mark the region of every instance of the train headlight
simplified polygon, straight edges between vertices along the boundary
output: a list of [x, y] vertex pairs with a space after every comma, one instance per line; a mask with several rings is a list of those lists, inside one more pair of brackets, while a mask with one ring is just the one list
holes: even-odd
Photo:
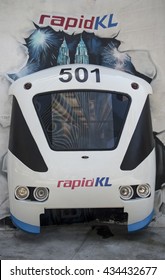
[[36, 187], [33, 192], [34, 197], [36, 200], [41, 202], [47, 200], [48, 196], [49, 196], [49, 192], [47, 188], [43, 187]]
[[120, 189], [120, 197], [125, 200], [127, 200], [131, 199], [134, 193], [133, 188], [129, 185], [127, 186], [121, 186]]
[[29, 195], [29, 191], [28, 187], [24, 186], [18, 186], [17, 188], [16, 186], [15, 193], [15, 197], [20, 200], [24, 200], [28, 198]]
[[149, 184], [141, 184], [140, 186], [139, 184], [136, 191], [139, 197], [144, 198], [148, 197], [151, 193], [151, 189]]

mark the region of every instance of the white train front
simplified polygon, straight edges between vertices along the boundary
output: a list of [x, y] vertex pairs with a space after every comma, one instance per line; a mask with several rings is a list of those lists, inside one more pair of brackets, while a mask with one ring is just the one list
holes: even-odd
[[126, 225], [129, 232], [135, 231], [145, 227], [151, 220], [153, 215], [156, 169], [155, 151], [150, 112], [149, 96], [152, 92], [151, 86], [143, 80], [132, 75], [97, 65], [74, 64], [54, 67], [22, 78], [13, 83], [10, 89], [10, 95], [13, 95], [13, 102], [8, 157], [8, 178], [11, 216], [14, 224], [23, 230], [34, 233], [40, 233], [40, 219], [50, 211], [56, 224], [65, 223], [69, 218], [71, 222], [83, 221], [81, 222], [91, 221], [109, 224], [111, 220]]

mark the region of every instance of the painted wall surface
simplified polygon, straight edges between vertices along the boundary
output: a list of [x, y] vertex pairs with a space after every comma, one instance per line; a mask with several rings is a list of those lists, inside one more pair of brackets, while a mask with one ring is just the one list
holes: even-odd
[[[151, 83], [154, 93], [151, 99], [151, 107], [153, 126], [153, 131], [160, 131], [165, 129], [165, 111], [164, 107], [165, 101], [165, 81], [164, 77], [165, 71], [165, 34], [164, 30], [165, 22], [165, 0], [139, 0], [135, 1], [129, 0], [55, 0], [31, 0], [27, 1], [23, 0], [0, 0], [0, 116], [0, 219], [9, 215], [9, 207], [7, 181], [7, 171], [6, 156], [10, 126], [11, 104], [12, 100], [8, 95], [8, 90], [11, 83], [15, 80], [21, 77], [39, 70], [60, 64], [82, 62], [100, 64], [112, 68], [121, 70], [143, 78]], [[165, 226], [165, 192], [164, 187], [156, 193], [155, 205], [157, 218], [161, 218], [161, 226]], [[83, 57], [77, 56], [78, 48], [83, 52]], [[161, 139], [165, 144], [165, 133]]]

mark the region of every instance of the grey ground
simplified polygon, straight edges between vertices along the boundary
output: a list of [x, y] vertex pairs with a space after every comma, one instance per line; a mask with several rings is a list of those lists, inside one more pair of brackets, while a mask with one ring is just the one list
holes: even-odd
[[38, 235], [29, 234], [1, 223], [0, 228], [0, 259], [5, 260], [16, 259], [33, 259], [40, 260], [38, 259], [71, 260], [108, 260], [112, 259], [115, 260], [119, 259], [124, 260], [137, 260], [142, 259], [151, 260], [149, 259], [156, 260], [165, 259], [165, 228], [161, 227], [150, 227], [134, 234], [125, 234], [121, 232], [117, 232], [113, 231], [113, 236], [107, 228], [93, 227], [89, 225], [80, 224], [72, 225], [43, 227], [41, 233]]

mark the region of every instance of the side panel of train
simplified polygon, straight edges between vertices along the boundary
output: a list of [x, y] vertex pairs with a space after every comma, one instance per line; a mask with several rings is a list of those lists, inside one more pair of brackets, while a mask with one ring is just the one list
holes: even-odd
[[52, 210], [54, 224], [65, 223], [69, 218], [71, 222], [84, 221], [95, 221], [108, 224], [113, 220], [125, 225], [128, 231], [135, 231], [145, 227], [152, 220], [155, 188], [156, 168], [155, 150], [150, 111], [149, 96], [152, 92], [150, 85], [141, 79], [122, 72], [95, 65], [78, 65], [57, 66], [25, 77], [18, 80], [11, 86], [10, 93], [13, 97], [13, 103], [8, 158], [8, 176], [11, 216], [14, 224], [24, 230], [35, 233], [40, 232], [40, 217]]

